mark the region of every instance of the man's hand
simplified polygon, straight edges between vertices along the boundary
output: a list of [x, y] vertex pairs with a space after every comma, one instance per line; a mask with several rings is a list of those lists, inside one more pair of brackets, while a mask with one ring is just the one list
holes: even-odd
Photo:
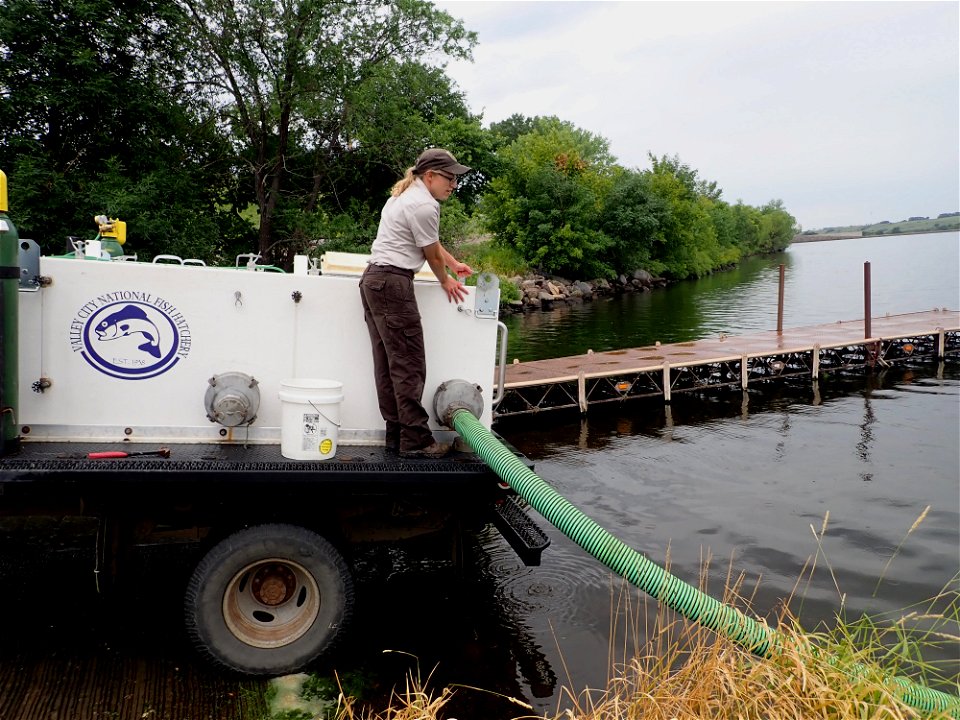
[[458, 280], [448, 275], [441, 285], [448, 296], [448, 302], [461, 302], [466, 298], [467, 294], [465, 286]]

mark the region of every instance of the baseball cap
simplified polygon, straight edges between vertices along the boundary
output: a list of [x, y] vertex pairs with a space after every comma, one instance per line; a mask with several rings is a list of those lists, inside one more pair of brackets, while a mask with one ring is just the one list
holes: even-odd
[[423, 152], [417, 159], [414, 169], [415, 174], [420, 175], [429, 170], [442, 170], [456, 175], [460, 175], [470, 171], [470, 167], [460, 164], [451, 152], [441, 148], [432, 148]]

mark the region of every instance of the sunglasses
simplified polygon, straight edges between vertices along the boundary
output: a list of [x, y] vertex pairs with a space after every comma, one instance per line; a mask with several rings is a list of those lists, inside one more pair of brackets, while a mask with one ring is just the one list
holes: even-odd
[[437, 170], [430, 171], [444, 178], [449, 182], [457, 182], [458, 180], [457, 176], [453, 175]]

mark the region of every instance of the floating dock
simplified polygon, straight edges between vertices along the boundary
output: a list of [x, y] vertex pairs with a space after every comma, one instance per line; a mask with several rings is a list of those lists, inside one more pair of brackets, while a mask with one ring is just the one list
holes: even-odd
[[740, 386], [745, 391], [751, 383], [803, 376], [816, 380], [822, 372], [877, 366], [883, 367], [913, 359], [941, 359], [949, 355], [960, 355], [960, 312], [945, 309], [872, 318], [867, 322], [856, 320], [737, 336], [720, 336], [696, 341], [601, 352], [529, 362], [515, 362], [506, 366], [503, 396], [494, 413], [496, 418], [562, 409], [577, 409], [584, 414], [591, 405], [659, 395], [669, 404], [673, 393], [701, 391], [726, 386]]

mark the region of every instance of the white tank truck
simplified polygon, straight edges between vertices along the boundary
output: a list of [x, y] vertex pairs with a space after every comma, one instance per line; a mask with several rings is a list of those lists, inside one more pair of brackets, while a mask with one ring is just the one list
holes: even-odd
[[[146, 262], [124, 252], [125, 224], [100, 215], [96, 240], [76, 241], [65, 256], [41, 256], [37, 242], [20, 238], [7, 212], [6, 178], [0, 173], [0, 318], [2, 453], [0, 457], [0, 518], [32, 515], [96, 517], [98, 524], [95, 571], [101, 588], [121, 579], [131, 546], [171, 540], [202, 543], [206, 550], [183, 593], [186, 629], [200, 652], [218, 665], [249, 674], [291, 673], [332, 648], [348, 626], [355, 598], [349, 558], [358, 544], [432, 537], [454, 552], [463, 534], [493, 522], [527, 564], [538, 564], [548, 539], [515, 502], [513, 491], [466, 447], [445, 460], [404, 460], [387, 451], [375, 393], [371, 353], [357, 286], [365, 257], [328, 253], [317, 263], [298, 256], [292, 274], [258, 264], [256, 256], [241, 256], [234, 267], [209, 267], [198, 261], [163, 255]], [[491, 427], [495, 380], [506, 356], [506, 328], [498, 321], [499, 291], [496, 276], [483, 273], [460, 306], [451, 305], [431, 273], [420, 273], [415, 284], [424, 327], [428, 372], [424, 401], [438, 440], [456, 437], [436, 416], [436, 404], [467, 406], [487, 428]]]

